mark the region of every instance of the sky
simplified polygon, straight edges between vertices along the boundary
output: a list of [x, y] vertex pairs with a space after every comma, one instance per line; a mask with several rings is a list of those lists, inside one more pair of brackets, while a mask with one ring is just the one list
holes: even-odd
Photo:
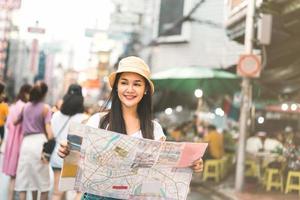
[[[105, 30], [108, 28], [110, 20], [110, 14], [114, 8], [110, 0], [22, 0], [22, 5], [20, 10], [16, 12], [14, 20], [19, 26], [21, 39], [30, 40], [37, 36], [42, 41], [48, 42], [55, 41], [63, 41], [69, 44], [70, 48], [74, 48], [75, 68], [82, 68], [87, 59], [89, 48], [89, 40], [84, 35], [86, 28], [95, 28]], [[27, 32], [27, 28], [34, 26], [36, 21], [40, 21], [38, 27], [45, 28], [46, 34], [42, 35], [38, 35]]]
[[48, 37], [56, 39], [61, 39], [71, 40], [78, 37], [82, 35], [85, 28], [93, 28], [96, 26], [100, 29], [108, 29], [110, 13], [112, 11], [113, 7], [109, 0], [23, 0], [21, 9], [18, 13], [18, 24], [20, 24], [23, 30], [27, 30], [28, 26], [35, 26], [35, 21], [39, 20], [39, 26], [45, 28], [47, 33]]

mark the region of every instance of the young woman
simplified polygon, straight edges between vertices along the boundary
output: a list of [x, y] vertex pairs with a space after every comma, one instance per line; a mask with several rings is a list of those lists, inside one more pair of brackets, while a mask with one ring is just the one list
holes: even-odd
[[[161, 127], [160, 124], [152, 120], [152, 101], [151, 99], [154, 92], [154, 86], [150, 78], [150, 71], [148, 65], [141, 59], [137, 57], [132, 56], [122, 59], [119, 63], [118, 70], [109, 76], [109, 83], [112, 88], [111, 94], [108, 102], [111, 102], [111, 109], [106, 114], [100, 113], [95, 114], [88, 120], [87, 124], [93, 127], [97, 127], [129, 135], [133, 137], [160, 140], [165, 140], [165, 136]], [[66, 142], [60, 144], [58, 155], [64, 158], [64, 157], [69, 154], [69, 148]], [[200, 172], [203, 168], [203, 163], [201, 159], [194, 161], [193, 168], [195, 172]], [[82, 198], [87, 200], [96, 199], [114, 199], [112, 198], [101, 197], [89, 194], [84, 194]]]
[[18, 164], [19, 155], [20, 151], [20, 147], [23, 139], [22, 128], [21, 124], [14, 125], [14, 121], [21, 112], [25, 104], [29, 99], [29, 93], [32, 86], [28, 84], [24, 84], [20, 89], [19, 93], [14, 104], [10, 106], [7, 120], [6, 125], [8, 132], [6, 142], [4, 155], [3, 160], [3, 167], [2, 169], [4, 174], [10, 176], [10, 181], [8, 191], [8, 200], [14, 200], [14, 192], [16, 172]]
[[51, 127], [53, 131], [54, 136], [56, 140], [56, 146], [53, 153], [51, 155], [50, 163], [52, 168], [54, 172], [54, 188], [52, 196], [52, 200], [58, 200], [63, 199], [64, 193], [58, 189], [59, 180], [63, 161], [57, 154], [60, 141], [67, 139], [67, 135], [68, 129], [70, 122], [76, 122], [80, 123], [86, 119], [86, 115], [84, 113], [84, 99], [82, 95], [82, 90], [81, 85], [73, 84], [69, 86], [67, 93], [64, 96], [60, 111], [55, 112], [52, 117], [51, 122]]
[[51, 110], [49, 106], [43, 102], [47, 93], [48, 88], [46, 84], [42, 82], [37, 82], [30, 91], [30, 97], [29, 101], [25, 106], [15, 123], [16, 124], [20, 122], [22, 123], [22, 131], [24, 136], [20, 152], [19, 162], [16, 175], [15, 191], [19, 191], [19, 200], [26, 200], [26, 191], [32, 191], [33, 200], [37, 200], [37, 192], [41, 191], [41, 200], [45, 200], [48, 199], [48, 192], [50, 189], [50, 185], [49, 164], [42, 156], [42, 151], [44, 142], [53, 137], [52, 131], [50, 126], [51, 114]]

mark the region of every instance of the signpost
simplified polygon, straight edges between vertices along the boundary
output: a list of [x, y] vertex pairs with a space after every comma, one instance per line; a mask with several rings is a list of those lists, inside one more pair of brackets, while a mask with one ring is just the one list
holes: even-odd
[[[245, 158], [245, 147], [247, 132], [247, 123], [249, 119], [250, 109], [250, 103], [252, 98], [251, 95], [251, 89], [250, 78], [244, 75], [242, 83], [242, 102], [240, 110], [239, 129], [239, 137], [237, 155], [236, 173], [235, 184], [235, 190], [238, 192], [242, 191], [244, 184]], [[254, 20], [256, 0], [248, 0], [246, 21], [245, 38], [245, 55], [252, 55], [253, 53], [253, 48], [254, 26]], [[252, 68], [256, 62], [251, 61], [254, 58], [251, 56], [246, 58], [244, 58], [241, 65], [243, 70], [247, 72], [250, 68], [252, 73], [257, 70], [253, 70]], [[251, 63], [247, 61], [250, 58]]]
[[246, 55], [241, 55], [237, 66], [237, 74], [243, 77], [256, 78], [260, 76], [261, 68], [261, 61], [260, 57], [253, 54], [244, 54]]

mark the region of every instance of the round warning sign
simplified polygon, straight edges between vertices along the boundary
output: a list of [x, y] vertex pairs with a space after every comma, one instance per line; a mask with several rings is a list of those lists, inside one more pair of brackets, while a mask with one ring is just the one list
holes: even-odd
[[256, 55], [250, 54], [248, 55], [241, 55], [237, 66], [237, 71], [238, 75], [245, 77], [259, 77], [261, 70], [261, 65], [260, 58]]

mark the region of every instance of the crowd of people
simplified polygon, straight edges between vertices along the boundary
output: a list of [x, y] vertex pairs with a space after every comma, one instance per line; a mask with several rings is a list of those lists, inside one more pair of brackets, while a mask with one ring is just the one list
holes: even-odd
[[[84, 113], [84, 100], [80, 86], [76, 84], [70, 85], [68, 91], [64, 96], [61, 106], [55, 110], [49, 105], [44, 102], [48, 91], [48, 87], [46, 83], [39, 81], [33, 85], [24, 84], [21, 88], [13, 103], [9, 106], [3, 99], [5, 86], [1, 82], [0, 87], [1, 92], [0, 115], [0, 124], [3, 129], [3, 134], [1, 134], [1, 141], [3, 140], [5, 127], [7, 131], [6, 135], [5, 146], [3, 157], [3, 165], [2, 172], [10, 177], [8, 196], [8, 200], [13, 200], [17, 192], [19, 199], [22, 200], [26, 199], [28, 190], [32, 192], [32, 199], [36, 199], [39, 191], [41, 199], [48, 199], [50, 188], [50, 165], [54, 174], [54, 186], [51, 199], [62, 199], [65, 194], [58, 189], [59, 178], [63, 160], [57, 156], [57, 151], [60, 141], [67, 138], [67, 133], [69, 122], [74, 121], [80, 123], [88, 118], [88, 115]], [[42, 152], [44, 143], [54, 137], [57, 142], [54, 152], [51, 154], [51, 158], [47, 158]]]
[[[255, 132], [248, 137], [246, 141], [245, 152], [246, 150], [246, 159], [263, 161], [261, 163], [263, 167], [279, 168], [284, 169], [286, 174], [289, 170], [300, 170], [300, 138], [298, 134], [294, 133], [291, 127], [287, 126], [285, 130], [274, 132], [259, 131]], [[226, 153], [231, 153], [235, 154], [238, 140], [238, 135], [233, 134], [234, 130], [220, 130], [218, 131], [216, 127], [207, 121], [199, 120], [195, 115], [192, 120], [184, 122], [180, 124], [172, 129], [169, 129], [169, 140], [182, 141], [205, 142], [209, 143], [208, 149], [205, 154], [203, 159], [220, 159]]]
[[254, 134], [247, 139], [246, 144], [246, 151], [249, 158], [252, 159], [261, 154], [267, 156], [264, 156], [264, 161], [263, 165], [266, 166], [284, 169], [287, 171], [290, 170], [300, 170], [300, 138], [298, 134], [293, 133], [291, 128], [289, 127], [285, 130], [273, 133], [268, 133], [264, 131], [259, 131]]
[[[9, 107], [2, 97], [4, 93], [4, 84], [0, 84], [0, 130], [7, 128], [7, 133], [2, 172], [10, 177], [8, 200], [13, 200], [17, 192], [20, 200], [25, 200], [28, 192], [32, 192], [32, 199], [36, 200], [40, 192], [40, 199], [45, 200], [49, 198], [49, 192], [51, 191], [51, 199], [54, 200], [64, 199], [65, 193], [59, 190], [58, 184], [63, 162], [63, 158], [67, 156], [69, 152], [69, 147], [67, 141], [67, 132], [70, 122], [85, 123], [89, 126], [106, 129], [139, 138], [145, 138], [162, 141], [166, 139], [164, 132], [160, 124], [152, 119], [152, 96], [154, 92], [154, 86], [150, 78], [150, 71], [148, 65], [141, 59], [133, 56], [122, 59], [119, 63], [118, 71], [112, 73], [109, 77], [109, 82], [112, 90], [106, 106], [103, 107], [107, 109], [109, 104], [110, 109], [98, 112], [91, 116], [84, 114], [84, 99], [81, 86], [77, 84], [70, 85], [62, 100], [53, 109], [45, 101], [48, 90], [48, 85], [40, 80], [33, 85], [26, 84], [21, 87], [16, 99]], [[56, 143], [53, 153], [50, 153], [50, 157], [45, 151], [45, 143], [48, 142], [55, 137]], [[111, 199], [113, 198], [95, 197], [95, 195], [86, 193], [82, 195], [77, 192], [76, 199]], [[203, 171], [203, 161], [199, 158], [191, 166], [195, 173]], [[52, 169], [54, 176], [54, 185], [52, 191], [50, 187], [50, 170]], [[1, 142], [4, 135], [4, 130], [1, 134]]]

